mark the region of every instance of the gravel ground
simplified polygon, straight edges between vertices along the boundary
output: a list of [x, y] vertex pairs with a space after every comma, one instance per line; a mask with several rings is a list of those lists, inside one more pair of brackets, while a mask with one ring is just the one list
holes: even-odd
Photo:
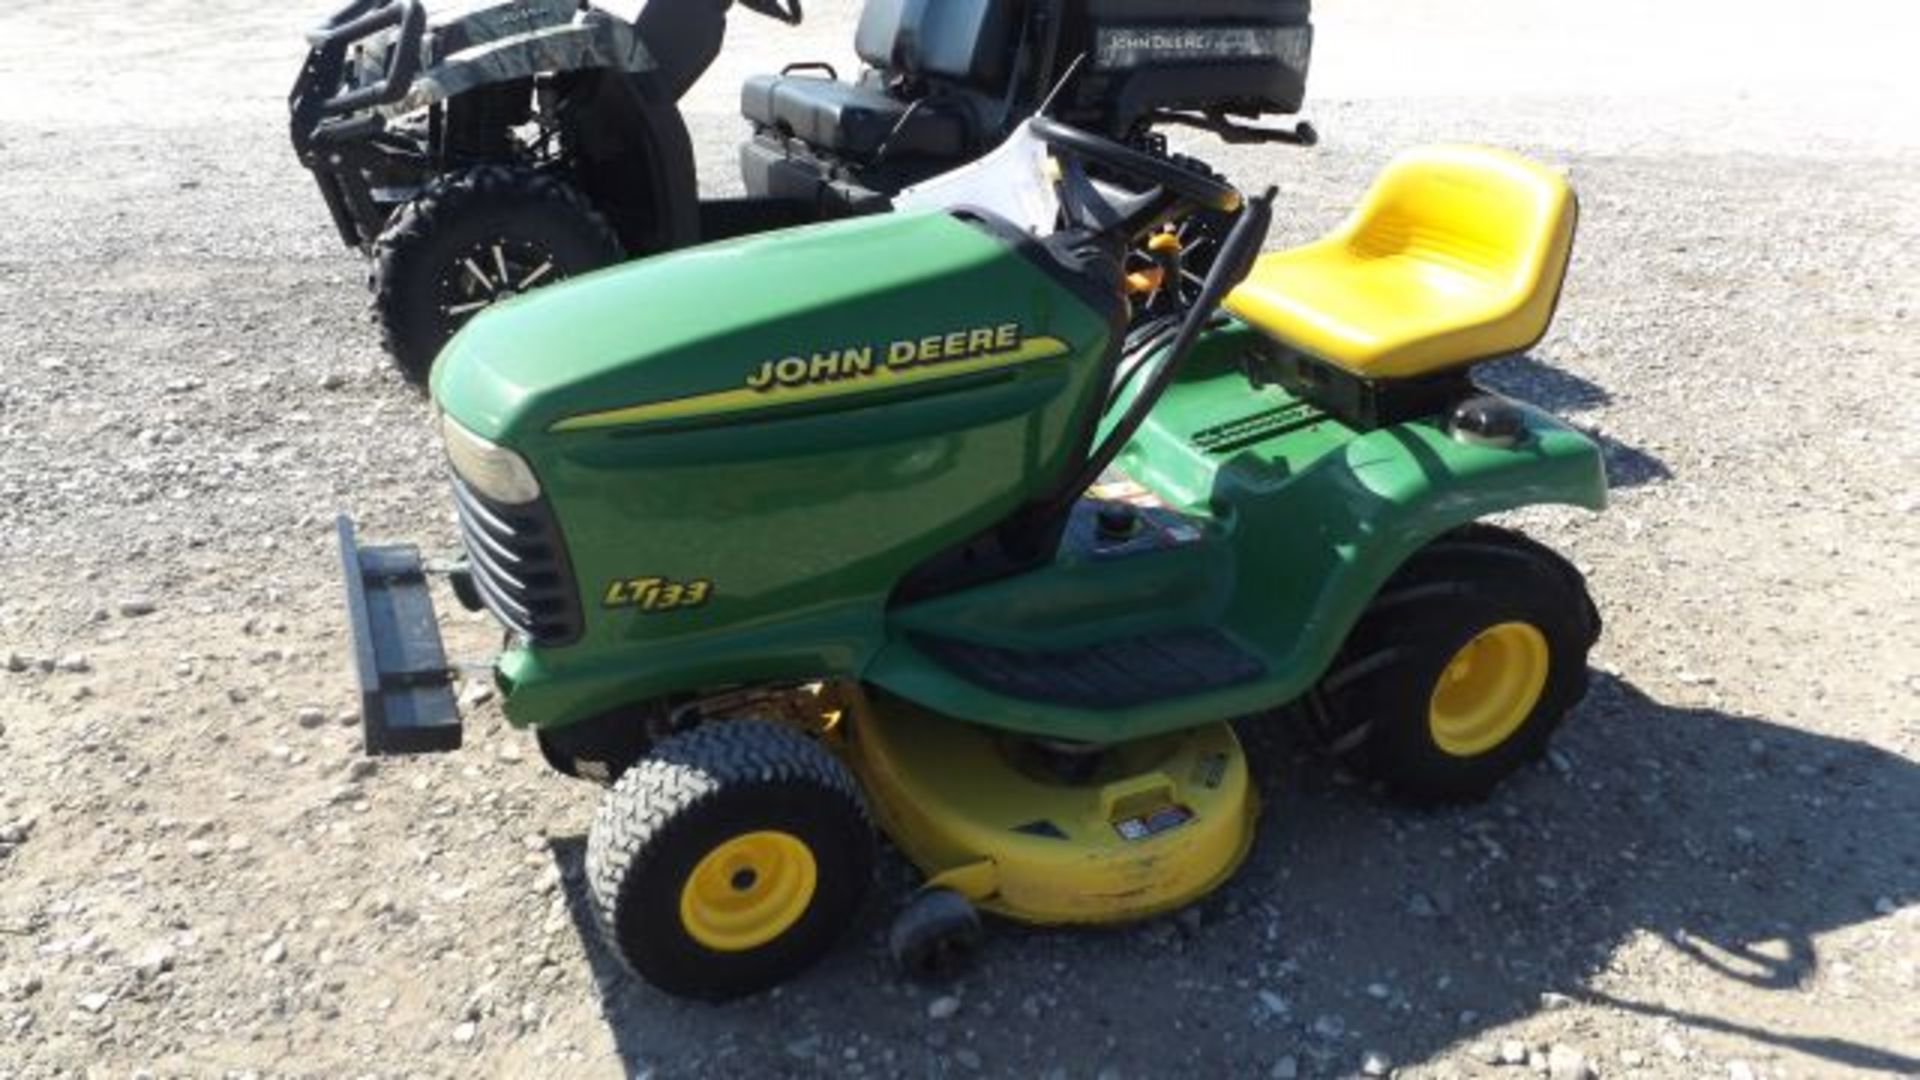
[[[1314, 152], [1196, 146], [1245, 184], [1282, 184], [1281, 243], [1327, 228], [1395, 148], [1443, 137], [1503, 143], [1569, 166], [1585, 201], [1579, 248], [1556, 330], [1531, 358], [1487, 370], [1493, 383], [1561, 411], [1605, 439], [1618, 497], [1605, 515], [1535, 511], [1523, 523], [1585, 567], [1607, 621], [1594, 689], [1551, 755], [1478, 809], [1411, 813], [1352, 783], [1269, 727], [1247, 726], [1269, 797], [1253, 857], [1228, 887], [1179, 916], [1109, 932], [1051, 933], [997, 925], [982, 969], [951, 988], [912, 987], [888, 973], [879, 937], [911, 875], [893, 859], [868, 915], [824, 966], [779, 991], [723, 1009], [674, 1002], [621, 976], [586, 926], [579, 873], [594, 790], [549, 775], [475, 682], [467, 749], [449, 758], [376, 762], [360, 757], [328, 528], [343, 509], [374, 536], [452, 540], [440, 464], [420, 400], [390, 375], [363, 316], [362, 276], [285, 147], [283, 96], [309, 14], [240, 0], [12, 0], [0, 21], [0, 663], [0, 1076], [279, 1074], [794, 1076], [1773, 1076], [1920, 1075], [1920, 530], [1920, 356], [1911, 340], [1920, 290], [1920, 151], [1907, 5], [1825, 4], [1817, 24], [1783, 3], [1443, 4], [1430, 0], [1326, 0], [1311, 112], [1327, 138]], [[846, 59], [852, 5], [834, 4], [797, 33], [748, 18], [689, 106], [709, 189], [731, 186], [738, 78], [794, 58]], [[476, 619], [449, 628], [455, 652], [484, 658], [490, 627]]]

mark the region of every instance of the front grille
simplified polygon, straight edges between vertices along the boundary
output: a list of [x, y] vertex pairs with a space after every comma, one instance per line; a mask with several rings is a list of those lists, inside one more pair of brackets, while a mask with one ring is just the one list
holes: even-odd
[[509, 628], [533, 642], [545, 645], [565, 645], [581, 633], [581, 614], [577, 591], [558, 525], [544, 499], [520, 506], [507, 506], [482, 497], [456, 476], [453, 482], [458, 519], [476, 590], [486, 607]]

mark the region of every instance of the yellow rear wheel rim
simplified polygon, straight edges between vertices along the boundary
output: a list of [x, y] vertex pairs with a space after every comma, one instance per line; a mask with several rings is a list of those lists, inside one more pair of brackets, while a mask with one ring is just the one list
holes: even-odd
[[1504, 743], [1522, 726], [1539, 701], [1548, 675], [1550, 651], [1545, 636], [1530, 623], [1515, 621], [1497, 624], [1482, 631], [1457, 651], [1440, 674], [1429, 700], [1429, 728], [1434, 742], [1443, 752], [1465, 758], [1485, 753]]
[[756, 831], [739, 835], [720, 844], [699, 861], [682, 888], [679, 914], [687, 933], [702, 945], [719, 951], [739, 952], [765, 945], [791, 928], [806, 910], [816, 889], [818, 868], [810, 847], [793, 835], [779, 831]]

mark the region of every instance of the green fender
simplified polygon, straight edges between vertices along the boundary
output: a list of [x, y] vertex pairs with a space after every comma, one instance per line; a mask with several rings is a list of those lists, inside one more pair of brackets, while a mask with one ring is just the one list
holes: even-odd
[[[1171, 552], [1101, 561], [1067, 551], [1042, 569], [893, 612], [889, 643], [866, 672], [868, 680], [925, 706], [975, 722], [1033, 735], [1100, 742], [1124, 740], [1278, 707], [1306, 693], [1321, 676], [1367, 604], [1396, 569], [1422, 546], [1451, 529], [1502, 511], [1548, 502], [1603, 509], [1607, 492], [1601, 455], [1593, 441], [1542, 411], [1520, 405], [1527, 433], [1510, 449], [1455, 440], [1437, 418], [1358, 432], [1275, 387], [1252, 388], [1238, 371], [1220, 360], [1239, 336], [1231, 330], [1172, 388], [1120, 458], [1121, 469], [1199, 527], [1197, 540]], [[915, 646], [919, 634], [1019, 649], [1069, 650], [1121, 638], [1217, 626], [1262, 664], [1263, 675], [1222, 689], [1141, 704], [1086, 709], [1005, 697], [954, 675]]]

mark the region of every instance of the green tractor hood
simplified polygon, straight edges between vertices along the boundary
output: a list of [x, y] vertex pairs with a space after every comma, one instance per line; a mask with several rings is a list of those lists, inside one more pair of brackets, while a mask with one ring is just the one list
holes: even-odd
[[897, 336], [913, 337], [972, 323], [954, 293], [937, 285], [976, 275], [1006, 260], [1008, 245], [986, 232], [940, 212], [881, 216], [751, 237], [624, 264], [490, 309], [467, 325], [446, 347], [434, 367], [431, 392], [442, 409], [477, 435], [519, 449], [573, 419], [619, 409], [706, 397], [746, 386], [766, 362], [797, 355], [807, 359]]
[[1070, 474], [1091, 432], [1125, 306], [1117, 292], [1103, 311], [1016, 236], [942, 212], [854, 219], [654, 257], [536, 292], [480, 314], [444, 350], [432, 374], [435, 402], [462, 428], [522, 456], [542, 489], [538, 506], [492, 506], [467, 525], [501, 532], [495, 547], [516, 557], [490, 580], [494, 592], [556, 605], [542, 617], [552, 632], [503, 655], [498, 670], [515, 723], [565, 724], [689, 686], [858, 672], [885, 643], [887, 599], [906, 574], [1008, 515]]

